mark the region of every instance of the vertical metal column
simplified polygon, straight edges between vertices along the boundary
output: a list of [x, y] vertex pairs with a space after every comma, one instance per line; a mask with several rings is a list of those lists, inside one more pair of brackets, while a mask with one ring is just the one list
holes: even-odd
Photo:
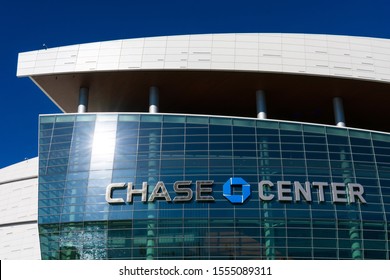
[[[265, 250], [265, 256], [267, 260], [271, 260], [275, 259], [275, 244], [274, 240], [275, 236], [274, 231], [274, 222], [271, 214], [268, 208], [272, 208], [272, 201], [263, 201], [263, 224], [264, 234], [265, 244], [264, 242]], [[264, 135], [263, 138], [260, 143], [261, 143], [260, 147], [261, 147], [260, 153], [261, 171], [263, 175], [263, 179], [270, 180], [270, 176], [267, 174], [270, 174], [269, 165], [269, 155], [268, 140]]]
[[[159, 163], [157, 159], [158, 153], [160, 149], [159, 144], [158, 135], [152, 130], [149, 136], [149, 147], [148, 176], [148, 187], [154, 187], [158, 180], [157, 176]], [[155, 259], [156, 255], [156, 221], [155, 223], [156, 215], [156, 207], [154, 203], [148, 203], [148, 212], [147, 219], [148, 217], [147, 232], [146, 255], [146, 260], [151, 260]], [[152, 86], [149, 90], [149, 113], [158, 113], [159, 109], [158, 107], [159, 99], [159, 91], [157, 87]]]
[[[362, 247], [361, 240], [361, 231], [360, 226], [356, 212], [358, 210], [356, 205], [347, 204], [349, 220], [349, 234], [351, 245], [351, 259], [363, 259]], [[347, 152], [345, 148], [341, 148], [340, 157], [341, 167], [343, 171], [343, 180], [347, 191], [348, 187], [348, 184], [352, 182], [352, 177], [353, 177], [351, 164], [347, 156]], [[343, 105], [343, 100], [339, 97], [334, 97], [333, 100], [333, 106], [334, 110], [335, 122], [338, 127], [346, 127], [345, 121]]]
[[257, 118], [260, 119], [267, 119], [267, 113], [265, 96], [265, 92], [261, 90], [257, 90], [256, 92], [256, 96], [257, 114]]
[[86, 113], [88, 110], [88, 101], [89, 89], [85, 87], [81, 87], [79, 91], [79, 98], [78, 113]]
[[360, 236], [361, 230], [358, 222], [357, 221], [353, 221], [351, 220], [349, 224], [349, 235], [351, 243], [351, 255], [352, 259], [357, 260], [362, 260], [363, 258], [361, 242], [361, 238]]
[[345, 121], [343, 105], [343, 102], [341, 98], [340, 97], [336, 97], [334, 98], [333, 99], [333, 106], [334, 112], [335, 122], [338, 127], [344, 127], [346, 126]]
[[158, 113], [159, 111], [159, 91], [157, 87], [153, 86], [151, 86], [149, 92], [149, 113]]
[[[274, 231], [272, 217], [268, 211], [272, 202], [264, 201], [263, 204], [263, 215], [264, 217], [263, 222], [265, 245], [265, 255], [267, 260], [271, 260], [275, 259], [274, 236]], [[267, 119], [267, 113], [265, 96], [265, 92], [262, 90], [257, 90], [256, 93], [257, 119]], [[261, 163], [261, 169], [263, 174], [269, 174], [269, 163], [268, 142], [265, 136], [261, 141], [261, 149], [260, 153]], [[270, 179], [269, 176], [263, 176], [264, 179]]]
[[[154, 188], [158, 181], [159, 164], [160, 138], [161, 134], [156, 133], [156, 131], [152, 129], [149, 135], [149, 145], [148, 158], [149, 156], [148, 165], [148, 193], [150, 193], [150, 189]], [[147, 210], [148, 212], [147, 217], [148, 221], [147, 226], [147, 232], [146, 255], [146, 259], [151, 260], [155, 259], [156, 255], [156, 237], [156, 217], [157, 219], [156, 210], [156, 203], [147, 203]]]
[[[363, 256], [361, 240], [361, 231], [360, 227], [359, 218], [357, 214], [358, 209], [358, 205], [347, 204], [348, 215], [349, 219], [349, 235], [351, 247], [351, 258], [359, 260], [363, 259]], [[346, 192], [348, 196], [348, 184], [352, 182], [353, 173], [351, 164], [348, 158], [345, 148], [341, 148], [340, 157], [341, 167], [343, 171], [342, 175], [343, 177], [343, 181], [346, 187]], [[348, 197], [348, 201], [350, 198]]]

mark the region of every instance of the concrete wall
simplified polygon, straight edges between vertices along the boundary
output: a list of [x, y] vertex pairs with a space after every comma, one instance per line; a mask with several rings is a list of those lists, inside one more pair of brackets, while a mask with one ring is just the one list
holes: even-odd
[[34, 158], [0, 169], [0, 259], [41, 259], [40, 254], [39, 239], [37, 221], [38, 199], [38, 158]]

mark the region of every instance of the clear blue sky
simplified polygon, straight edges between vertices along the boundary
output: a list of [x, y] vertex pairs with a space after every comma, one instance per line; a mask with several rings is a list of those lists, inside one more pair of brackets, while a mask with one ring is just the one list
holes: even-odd
[[21, 52], [40, 49], [43, 43], [50, 47], [99, 41], [163, 35], [206, 33], [267, 32], [333, 34], [390, 38], [390, 0], [340, 0], [336, 1], [298, 0], [293, 1], [283, 0], [232, 0], [168, 0], [164, 1], [150, 0], [113, 0], [107, 1], [93, 0], [36, 0], [3, 1], [0, 7], [0, 67], [1, 98], [0, 103], [0, 168], [7, 166], [25, 159], [37, 156], [37, 145], [38, 115], [60, 112], [40, 90], [27, 78], [16, 79], [17, 54]]

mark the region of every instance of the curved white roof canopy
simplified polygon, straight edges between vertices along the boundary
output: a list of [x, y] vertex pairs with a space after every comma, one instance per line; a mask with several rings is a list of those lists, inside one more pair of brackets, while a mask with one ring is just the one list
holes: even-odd
[[124, 111], [148, 111], [148, 91], [151, 86], [157, 86], [160, 90], [160, 111], [247, 116], [256, 116], [255, 91], [261, 89], [267, 92], [268, 117], [274, 118], [326, 123], [333, 123], [332, 98], [338, 95], [344, 99], [347, 125], [373, 129], [374, 122], [377, 129], [389, 129], [378, 124], [387, 112], [390, 90], [390, 40], [384, 39], [326, 35], [292, 34], [209, 34], [156, 37], [109, 41], [38, 50], [19, 54], [17, 75], [30, 77], [64, 112], [75, 112], [77, 108], [79, 88], [83, 86], [90, 88], [89, 111], [101, 112]]

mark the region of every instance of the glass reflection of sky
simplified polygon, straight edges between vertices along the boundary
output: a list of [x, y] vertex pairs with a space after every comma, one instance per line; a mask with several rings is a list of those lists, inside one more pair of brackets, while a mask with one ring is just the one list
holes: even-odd
[[[112, 169], [112, 166], [115, 149], [116, 137], [116, 126], [113, 126], [112, 123], [101, 122], [97, 122], [95, 128], [92, 146], [92, 154], [91, 163], [92, 165], [97, 164], [102, 168], [101, 164], [105, 165], [105, 169], [106, 168]], [[111, 166], [108, 165], [111, 163]]]

